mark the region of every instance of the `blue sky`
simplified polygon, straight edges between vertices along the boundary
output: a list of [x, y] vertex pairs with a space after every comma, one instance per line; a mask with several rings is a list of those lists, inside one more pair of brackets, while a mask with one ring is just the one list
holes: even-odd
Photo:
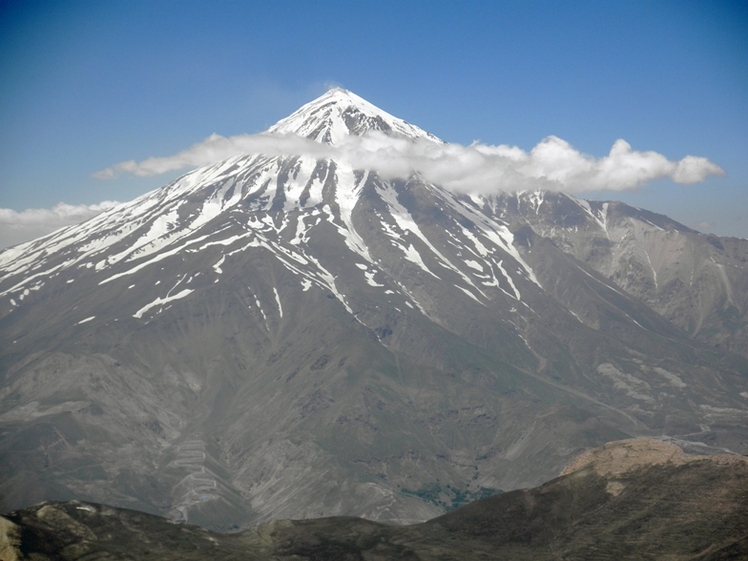
[[121, 161], [174, 154], [216, 133], [226, 136], [259, 132], [335, 85], [343, 86], [380, 107], [453, 143], [513, 144], [527, 151], [549, 135], [559, 136], [581, 152], [598, 158], [607, 155], [616, 139], [623, 138], [636, 150], [654, 150], [675, 161], [689, 155], [706, 157], [728, 173], [688, 186], [660, 179], [628, 192], [588, 192], [579, 196], [620, 200], [665, 214], [703, 231], [748, 237], [748, 5], [744, 2], [575, 1], [461, 2], [433, 1], [268, 2], [128, 1], [0, 1], [0, 210], [0, 245], [17, 242], [6, 219], [38, 220], [22, 210], [49, 209], [63, 201], [72, 209], [109, 200], [125, 201], [168, 182], [181, 172], [148, 177], [122, 176], [105, 182], [91, 175]]

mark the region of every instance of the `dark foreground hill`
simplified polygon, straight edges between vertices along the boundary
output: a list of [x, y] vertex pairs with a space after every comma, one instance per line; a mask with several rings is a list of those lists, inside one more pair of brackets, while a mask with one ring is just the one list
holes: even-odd
[[687, 456], [675, 445], [659, 441], [638, 439], [612, 443], [580, 456], [559, 477], [539, 487], [488, 497], [422, 524], [395, 527], [352, 517], [337, 517], [298, 521], [274, 521], [250, 530], [232, 534], [213, 533], [194, 526], [177, 524], [152, 515], [89, 503], [46, 503], [1, 517], [0, 556], [4, 561], [27, 559], [42, 560], [116, 559], [163, 560], [233, 559], [252, 560], [441, 560], [464, 559], [561, 560], [626, 559], [711, 560], [748, 559], [748, 459], [738, 456]]

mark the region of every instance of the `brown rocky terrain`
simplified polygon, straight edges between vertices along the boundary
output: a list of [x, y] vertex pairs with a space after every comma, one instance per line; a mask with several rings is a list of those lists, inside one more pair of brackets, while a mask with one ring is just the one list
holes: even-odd
[[176, 524], [151, 515], [88, 503], [48, 503], [0, 517], [0, 559], [7, 561], [35, 560], [132, 559], [161, 561], [223, 559], [293, 561], [406, 560], [437, 561], [473, 559], [496, 560], [620, 560], [719, 561], [748, 559], [748, 459], [740, 456], [689, 456], [673, 444], [654, 440], [636, 439], [611, 443], [581, 455], [564, 470], [561, 476], [539, 487], [514, 491], [480, 500], [422, 524], [407, 526], [390, 526], [358, 518], [338, 517], [298, 521], [284, 520], [270, 522], [253, 529], [231, 534], [212, 533], [194, 526]]

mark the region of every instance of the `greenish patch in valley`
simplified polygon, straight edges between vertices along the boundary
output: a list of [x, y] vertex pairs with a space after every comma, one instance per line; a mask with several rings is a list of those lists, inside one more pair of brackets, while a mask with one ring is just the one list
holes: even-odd
[[451, 511], [476, 500], [483, 499], [494, 495], [503, 493], [503, 490], [481, 487], [473, 491], [467, 487], [458, 488], [451, 485], [442, 486], [438, 481], [425, 484], [416, 490], [401, 488], [400, 492], [405, 495], [414, 497], [442, 508], [446, 511]]

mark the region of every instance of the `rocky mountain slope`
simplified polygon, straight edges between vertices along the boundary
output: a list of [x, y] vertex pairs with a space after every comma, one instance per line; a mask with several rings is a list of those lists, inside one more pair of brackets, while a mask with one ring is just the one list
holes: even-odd
[[[248, 154], [198, 169], [166, 186], [80, 224], [0, 253], [0, 510], [19, 509], [43, 500], [87, 500], [136, 509], [218, 529], [242, 527], [278, 518], [304, 518], [344, 514], [400, 524], [426, 520], [473, 499], [546, 481], [583, 450], [631, 435], [663, 435], [700, 450], [748, 452], [748, 360], [697, 341], [567, 250], [546, 232], [497, 212], [496, 200], [457, 195], [414, 174], [392, 179], [339, 157]], [[441, 143], [438, 139], [343, 90], [332, 90], [269, 129], [269, 137], [296, 134], [324, 150], [352, 136], [375, 134], [378, 141]]]
[[748, 558], [748, 459], [736, 456], [688, 456], [672, 444], [642, 439], [612, 443], [584, 455], [566, 469], [562, 476], [534, 489], [519, 490], [478, 501], [425, 523], [411, 526], [389, 526], [361, 519], [342, 517], [300, 521], [274, 521], [249, 531], [232, 534], [211, 533], [193, 526], [177, 525], [146, 514], [88, 503], [48, 503], [0, 517], [0, 556], [9, 561], [26, 558], [75, 560], [93, 558], [159, 560], [179, 559], [312, 560], [343, 561], [359, 559], [419, 560], [506, 559], [522, 560], [581, 559], [674, 559], [735, 560]]
[[664, 216], [616, 202], [586, 201], [562, 193], [542, 192], [499, 195], [488, 202], [492, 214], [512, 224], [513, 229], [529, 226], [538, 234], [553, 240], [558, 247], [585, 263], [646, 304], [694, 337], [716, 347], [731, 350], [748, 357], [748, 240], [737, 238], [722, 238], [697, 232]]

